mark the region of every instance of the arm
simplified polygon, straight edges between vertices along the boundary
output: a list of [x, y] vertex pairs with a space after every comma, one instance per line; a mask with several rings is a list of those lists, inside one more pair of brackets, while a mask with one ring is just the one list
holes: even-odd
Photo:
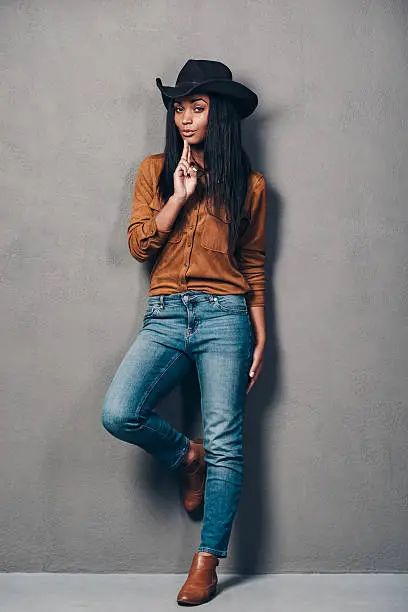
[[265, 178], [261, 176], [255, 186], [251, 204], [251, 218], [249, 224], [237, 241], [236, 256], [238, 267], [252, 289], [247, 295], [247, 300], [252, 321], [254, 326], [257, 343], [264, 344], [266, 335], [264, 310], [265, 302], [265, 275], [264, 271], [266, 244], [266, 229], [267, 195]]
[[131, 254], [137, 261], [142, 262], [147, 260], [164, 245], [172, 231], [172, 226], [183, 203], [172, 196], [157, 214], [150, 205], [154, 198], [158, 198], [157, 194], [153, 192], [153, 186], [149, 169], [149, 158], [145, 158], [140, 165], [135, 182], [131, 215], [128, 226], [127, 235], [129, 249]]
[[265, 314], [265, 310], [263, 306], [249, 306], [250, 315], [254, 328], [256, 344], [260, 346], [265, 346], [266, 342], [266, 329]]

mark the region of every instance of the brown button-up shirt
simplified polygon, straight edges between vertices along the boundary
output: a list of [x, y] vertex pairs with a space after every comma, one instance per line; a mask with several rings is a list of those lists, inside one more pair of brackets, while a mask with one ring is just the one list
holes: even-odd
[[157, 212], [165, 205], [155, 191], [164, 160], [164, 152], [147, 156], [141, 163], [135, 181], [132, 209], [127, 231], [130, 254], [139, 262], [147, 261], [153, 255], [157, 256], [151, 271], [149, 296], [182, 292], [189, 289], [222, 294], [245, 294], [249, 306], [264, 306], [265, 281], [264, 268], [266, 241], [265, 229], [266, 223], [266, 181], [261, 173], [254, 171], [250, 172], [247, 194], [239, 227], [239, 234], [235, 244], [231, 246], [228, 239], [228, 224], [230, 220], [225, 209], [220, 212], [209, 206], [204, 198], [200, 199], [196, 190], [181, 209], [170, 231], [158, 231], [155, 219]]

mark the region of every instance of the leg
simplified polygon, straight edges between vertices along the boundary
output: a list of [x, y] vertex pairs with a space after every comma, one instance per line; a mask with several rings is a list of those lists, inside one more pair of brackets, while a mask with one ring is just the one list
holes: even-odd
[[[243, 417], [249, 368], [252, 357], [252, 351], [247, 339], [247, 324], [234, 315], [230, 317], [231, 328], [225, 325], [225, 317], [217, 340], [212, 342], [205, 350], [197, 352], [196, 359], [202, 398], [202, 413], [204, 433], [204, 445], [206, 453], [207, 472], [204, 499], [204, 515], [199, 552], [207, 552], [220, 557], [226, 557], [233, 522], [239, 502], [242, 485], [243, 471]], [[229, 339], [222, 334], [228, 330]]]
[[161, 343], [161, 337], [143, 329], [138, 334], [119, 366], [104, 398], [102, 412], [102, 425], [114, 436], [122, 440], [139, 446], [151, 454], [170, 469], [177, 469], [189, 448], [189, 439], [173, 427], [153, 410], [155, 404], [178, 383], [188, 371], [191, 361], [185, 353], [171, 346], [168, 337], [165, 343]]

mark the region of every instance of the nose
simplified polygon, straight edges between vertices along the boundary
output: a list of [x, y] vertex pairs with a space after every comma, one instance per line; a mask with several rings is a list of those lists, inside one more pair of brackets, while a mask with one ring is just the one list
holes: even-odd
[[187, 123], [191, 123], [192, 122], [191, 117], [191, 113], [190, 111], [186, 111], [184, 114], [182, 121], [182, 123], [183, 125]]

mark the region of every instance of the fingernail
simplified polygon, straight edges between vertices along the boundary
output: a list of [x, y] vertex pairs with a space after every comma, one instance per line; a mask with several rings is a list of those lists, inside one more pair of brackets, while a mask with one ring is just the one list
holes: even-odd
[[255, 371], [250, 371], [250, 374], [248, 374], [252, 377], [253, 377], [255, 373], [253, 372]]

